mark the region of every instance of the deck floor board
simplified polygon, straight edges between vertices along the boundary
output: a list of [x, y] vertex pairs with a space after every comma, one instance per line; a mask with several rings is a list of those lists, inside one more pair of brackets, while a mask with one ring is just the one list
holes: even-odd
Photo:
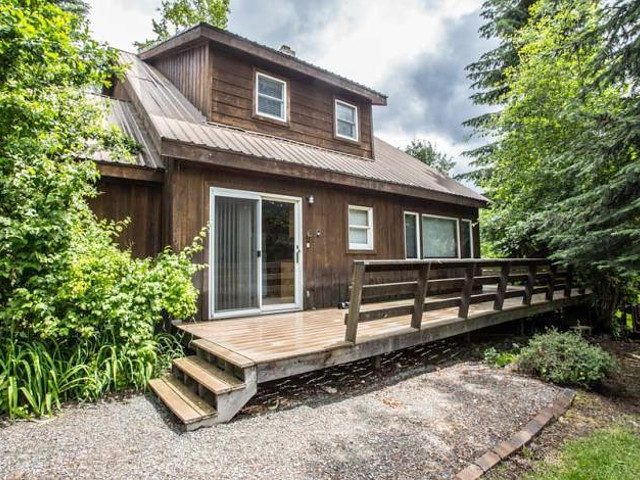
[[[264, 364], [298, 356], [302, 356], [344, 347], [345, 325], [344, 321], [346, 310], [334, 309], [292, 312], [224, 320], [195, 323], [181, 323], [176, 326], [196, 337], [206, 339], [247, 358], [258, 364]], [[395, 317], [359, 323], [356, 346], [388, 337], [405, 334], [410, 331], [411, 315]], [[433, 311], [425, 312], [421, 327], [422, 331], [438, 326], [459, 322], [457, 306]], [[493, 301], [470, 305], [469, 321], [493, 313]], [[504, 303], [503, 311], [515, 310], [523, 307], [521, 298], [507, 298]], [[547, 303], [544, 292], [533, 296], [532, 305]], [[392, 304], [403, 304], [399, 302], [387, 302], [385, 306]], [[571, 296], [579, 296], [576, 289]], [[562, 298], [561, 292], [557, 292], [557, 298]], [[375, 307], [369, 304], [368, 309]]]

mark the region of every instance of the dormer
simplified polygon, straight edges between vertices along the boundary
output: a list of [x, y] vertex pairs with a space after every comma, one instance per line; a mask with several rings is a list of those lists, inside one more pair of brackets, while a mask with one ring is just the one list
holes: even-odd
[[386, 105], [386, 96], [354, 82], [298, 59], [290, 47], [284, 46], [278, 51], [206, 24], [200, 24], [140, 54], [140, 58], [156, 67], [204, 114], [209, 122], [216, 123], [262, 133], [363, 157], [373, 158], [373, 138], [372, 105]]

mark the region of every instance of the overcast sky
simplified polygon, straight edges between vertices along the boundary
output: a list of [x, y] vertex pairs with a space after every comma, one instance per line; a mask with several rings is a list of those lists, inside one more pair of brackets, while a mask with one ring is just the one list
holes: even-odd
[[[466, 160], [459, 154], [473, 146], [467, 130], [460, 125], [462, 121], [481, 112], [468, 98], [471, 93], [464, 67], [493, 45], [479, 36], [477, 31], [482, 22], [478, 11], [483, 0], [232, 0], [228, 27], [230, 31], [274, 48], [286, 43], [295, 50], [298, 57], [368, 86], [389, 96], [387, 107], [374, 107], [376, 135], [396, 146], [403, 147], [414, 138], [423, 138], [434, 142], [439, 149], [453, 155], [459, 163], [455, 171], [466, 171]], [[134, 51], [133, 42], [151, 37], [151, 19], [156, 16], [160, 0], [92, 0], [91, 25], [95, 38], [122, 49]]]

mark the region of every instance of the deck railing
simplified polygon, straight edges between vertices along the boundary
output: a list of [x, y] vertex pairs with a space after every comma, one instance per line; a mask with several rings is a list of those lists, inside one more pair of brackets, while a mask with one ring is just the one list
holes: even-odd
[[[439, 260], [354, 260], [349, 308], [345, 318], [346, 328], [345, 341], [355, 343], [359, 322], [411, 314], [411, 328], [420, 329], [424, 312], [447, 308], [458, 307], [458, 317], [468, 319], [470, 305], [478, 303], [493, 301], [493, 309], [499, 311], [503, 309], [505, 299], [522, 297], [522, 305], [530, 305], [534, 294], [544, 293], [547, 301], [552, 301], [557, 290], [561, 290], [564, 297], [570, 297], [575, 280], [572, 268], [562, 269], [556, 264], [546, 259], [461, 259]], [[400, 272], [416, 273], [416, 280], [390, 283], [367, 283], [367, 273], [395, 273]], [[414, 302], [389, 304], [380, 303], [373, 308], [361, 309], [364, 300], [375, 298], [389, 298], [395, 295], [408, 295]], [[453, 278], [433, 278], [433, 272], [447, 270], [454, 273]], [[434, 287], [447, 293], [431, 299], [426, 298]], [[495, 285], [495, 291], [478, 290], [479, 286]], [[580, 292], [584, 294], [584, 289], [580, 287]]]

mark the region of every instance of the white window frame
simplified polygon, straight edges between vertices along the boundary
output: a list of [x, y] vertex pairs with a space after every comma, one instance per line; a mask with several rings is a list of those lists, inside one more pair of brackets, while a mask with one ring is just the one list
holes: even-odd
[[407, 249], [407, 243], [406, 232], [407, 234], [406, 226], [406, 222], [407, 216], [413, 216], [416, 221], [416, 238], [417, 254], [416, 259], [421, 259], [421, 216], [419, 213], [410, 211], [404, 211], [403, 218], [403, 224], [404, 228], [403, 232], [405, 253], [405, 258], [409, 260]]
[[[288, 86], [286, 81], [261, 72], [256, 72], [255, 83], [255, 96], [254, 100], [255, 106], [254, 112], [257, 116], [271, 119], [279, 122], [286, 123], [288, 118]], [[283, 98], [281, 99], [264, 94], [259, 92], [259, 78], [262, 77], [283, 84]], [[282, 101], [283, 109], [283, 117], [280, 117], [259, 111], [259, 99], [261, 95], [272, 100]]]
[[[468, 224], [468, 229], [470, 245], [470, 251], [471, 257], [469, 258], [475, 258], [474, 244], [473, 237], [473, 221], [468, 219], [461, 219], [461, 223], [460, 224], [462, 228], [463, 228], [465, 224]], [[460, 255], [461, 258], [461, 245], [459, 245]]]
[[[422, 259], [440, 259], [461, 258], [460, 233], [460, 219], [455, 217], [442, 216], [438, 215], [428, 214], [422, 214], [421, 219], [426, 217], [431, 218], [437, 218], [442, 219], [453, 220], [456, 222], [456, 226], [455, 230], [456, 234], [457, 256], [455, 257], [424, 257], [424, 250]], [[422, 227], [422, 219], [421, 222], [421, 230], [424, 238], [425, 233]]]
[[[334, 110], [334, 122], [335, 136], [339, 138], [357, 142], [359, 141], [359, 111], [358, 106], [349, 103], [339, 99], [335, 99]], [[338, 128], [338, 113], [337, 115], [338, 104], [349, 107], [354, 109], [355, 137], [351, 137], [344, 135], [340, 134]]]
[[[348, 205], [347, 214], [347, 237], [349, 248], [349, 250], [354, 250], [358, 251], [367, 250], [374, 250], [374, 228], [373, 207], [360, 206], [354, 205]], [[351, 225], [349, 217], [352, 210], [367, 212], [367, 226], [355, 225]], [[367, 243], [352, 243], [350, 237], [351, 228], [366, 230], [367, 232]]]

